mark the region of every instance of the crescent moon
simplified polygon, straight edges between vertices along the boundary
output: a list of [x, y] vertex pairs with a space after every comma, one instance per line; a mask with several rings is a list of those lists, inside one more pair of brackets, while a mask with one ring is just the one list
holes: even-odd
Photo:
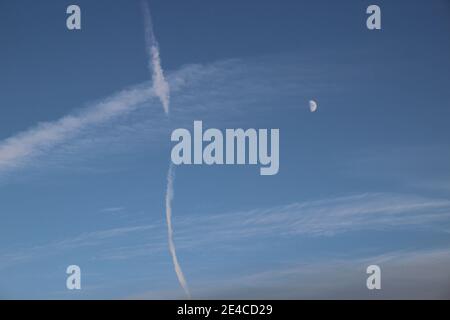
[[309, 103], [310, 112], [314, 112], [316, 111], [318, 106], [316, 102], [314, 100], [310, 100]]

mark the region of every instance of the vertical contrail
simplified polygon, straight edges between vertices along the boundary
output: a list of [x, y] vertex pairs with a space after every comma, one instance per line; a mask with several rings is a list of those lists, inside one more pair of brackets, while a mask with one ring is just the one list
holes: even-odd
[[175, 246], [173, 239], [173, 233], [171, 217], [172, 215], [172, 206], [171, 206], [174, 195], [174, 190], [173, 185], [174, 177], [173, 166], [174, 165], [170, 164], [167, 177], [166, 203], [166, 217], [167, 221], [168, 235], [169, 249], [172, 257], [175, 270], [178, 279], [180, 284], [184, 290], [189, 299], [190, 297], [190, 292], [185, 278], [177, 258]]
[[[141, 0], [144, 17], [145, 37], [146, 48], [150, 59], [149, 67], [152, 72], [153, 91], [160, 100], [167, 116], [169, 115], [170, 93], [170, 88], [168, 82], [165, 80], [160, 58], [159, 47], [154, 34], [152, 21], [149, 6], [146, 0]], [[173, 238], [172, 218], [172, 202], [174, 194], [173, 182], [174, 178], [174, 169], [172, 163], [170, 163], [167, 178], [167, 183], [166, 196], [165, 200], [169, 250], [172, 257], [173, 262], [176, 275], [181, 286], [189, 299], [191, 298], [189, 289], [176, 254], [176, 250]]]
[[144, 17], [145, 39], [146, 49], [149, 56], [149, 68], [152, 73], [153, 90], [155, 94], [160, 100], [163, 106], [164, 110], [167, 116], [169, 114], [170, 92], [169, 85], [164, 76], [163, 70], [161, 66], [159, 47], [154, 34], [152, 21], [149, 6], [146, 0], [142, 0], [141, 3]]

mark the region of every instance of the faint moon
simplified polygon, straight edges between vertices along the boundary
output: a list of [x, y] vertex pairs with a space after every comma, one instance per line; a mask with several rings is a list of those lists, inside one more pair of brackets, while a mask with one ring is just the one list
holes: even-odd
[[310, 100], [309, 103], [310, 112], [314, 112], [316, 111], [318, 106], [317, 107], [317, 103], [313, 100]]

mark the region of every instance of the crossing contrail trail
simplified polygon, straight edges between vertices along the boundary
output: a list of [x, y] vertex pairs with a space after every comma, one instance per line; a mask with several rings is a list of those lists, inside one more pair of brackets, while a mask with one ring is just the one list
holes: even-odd
[[163, 70], [161, 66], [160, 52], [158, 43], [154, 34], [152, 21], [149, 6], [146, 0], [141, 1], [144, 18], [145, 37], [146, 49], [149, 56], [149, 68], [152, 73], [153, 90], [155, 94], [160, 100], [164, 108], [164, 112], [168, 115], [169, 114], [170, 94], [170, 89], [169, 85], [164, 76]]
[[[149, 67], [152, 72], [153, 91], [160, 100], [167, 116], [169, 115], [170, 93], [170, 88], [168, 83], [165, 79], [160, 58], [159, 47], [154, 34], [152, 21], [149, 6], [146, 0], [141, 0], [144, 16], [145, 38], [146, 46], [150, 59]], [[172, 163], [170, 163], [167, 178], [167, 185], [165, 201], [169, 249], [173, 262], [176, 275], [181, 286], [190, 300], [191, 297], [190, 292], [185, 278], [177, 257], [176, 250], [173, 238], [172, 217], [172, 202], [174, 194], [174, 189], [173, 185], [174, 177], [174, 169]]]
[[166, 199], [165, 198], [166, 205], [166, 215], [168, 232], [168, 236], [169, 248], [172, 258], [178, 280], [183, 289], [188, 297], [190, 299], [190, 292], [185, 278], [180, 265], [177, 258], [175, 245], [173, 239], [173, 233], [171, 217], [172, 215], [172, 206], [171, 206], [174, 195], [174, 190], [173, 186], [174, 178], [174, 171], [173, 166], [174, 165], [170, 164], [167, 177], [167, 182]]

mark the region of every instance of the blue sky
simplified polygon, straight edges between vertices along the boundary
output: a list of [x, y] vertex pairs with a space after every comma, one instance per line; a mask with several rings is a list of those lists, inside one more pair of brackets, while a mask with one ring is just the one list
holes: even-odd
[[[173, 220], [178, 257], [194, 298], [417, 298], [448, 298], [450, 294], [450, 151], [449, 147], [450, 7], [447, 1], [378, 1], [382, 11], [382, 31], [368, 31], [365, 24], [368, 1], [174, 1], [150, 1], [150, 6], [163, 67], [171, 89], [171, 114], [168, 120], [158, 99], [148, 93], [151, 85], [141, 8], [138, 1], [76, 1], [82, 11], [82, 31], [68, 31], [65, 26], [67, 1], [1, 1], [0, 5], [0, 213], [0, 298], [77, 299], [108, 298], [183, 298], [168, 249], [164, 202], [172, 129], [183, 127], [192, 130], [193, 120], [202, 120], [206, 128], [280, 128], [280, 172], [274, 176], [260, 176], [258, 166], [177, 166], [174, 183]], [[365, 268], [371, 264], [381, 265], [383, 289], [379, 292], [367, 291]], [[67, 291], [65, 268], [74, 263], [82, 269], [82, 291]], [[317, 100], [319, 111], [310, 114], [307, 101]]]

